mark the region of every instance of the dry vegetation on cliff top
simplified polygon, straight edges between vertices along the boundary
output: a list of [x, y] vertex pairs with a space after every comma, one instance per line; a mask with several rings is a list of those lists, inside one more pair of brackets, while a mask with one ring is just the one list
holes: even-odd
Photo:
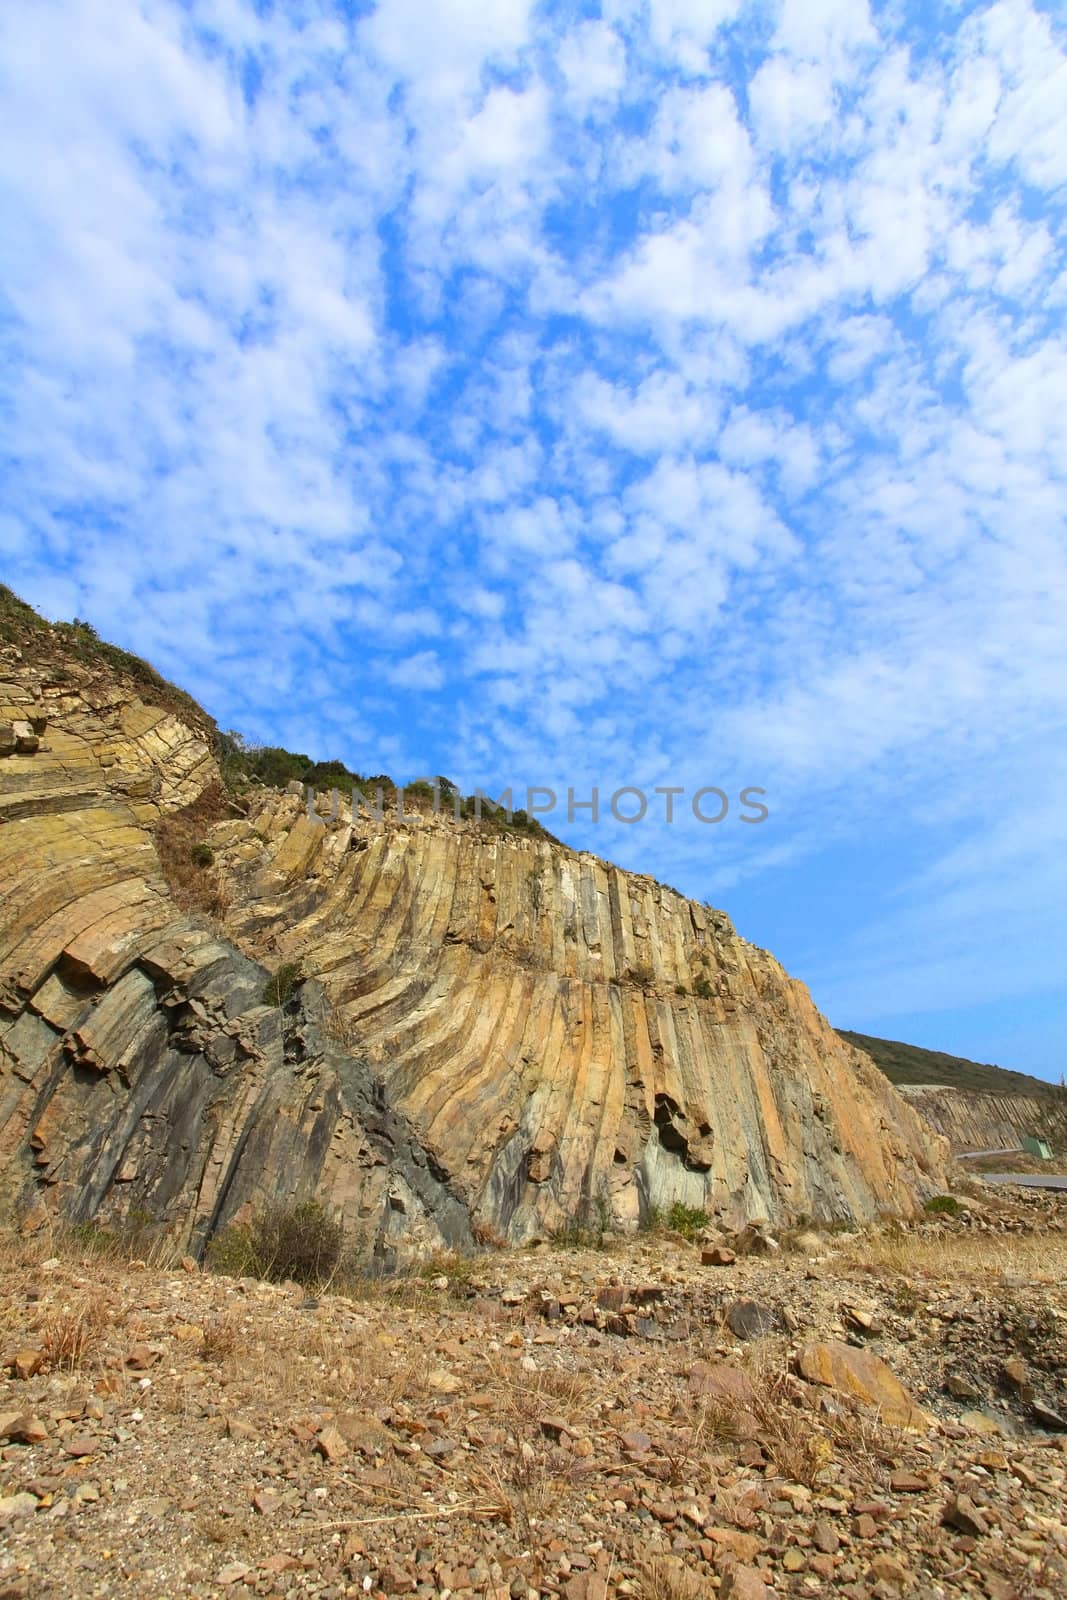
[[[1035, 1409], [1067, 1402], [1067, 1219], [1054, 1200], [1018, 1196], [905, 1234], [805, 1236], [778, 1254], [705, 1267], [699, 1246], [668, 1234], [579, 1252], [549, 1247], [432, 1263], [422, 1277], [323, 1293], [86, 1253], [70, 1240], [8, 1238], [3, 1248], [0, 1518], [6, 1523], [0, 1595], [27, 1596], [395, 1595], [635, 1597], [898, 1596], [1052, 1600], [1067, 1584], [1064, 1435], [1034, 1428]], [[817, 1340], [829, 1341], [881, 1395], [883, 1410], [818, 1382]], [[909, 1388], [913, 1427], [903, 1427], [892, 1373]]]

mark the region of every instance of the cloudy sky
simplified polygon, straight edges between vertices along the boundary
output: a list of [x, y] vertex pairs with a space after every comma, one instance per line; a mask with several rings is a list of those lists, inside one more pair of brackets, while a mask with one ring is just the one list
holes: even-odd
[[[747, 937], [776, 951], [835, 1022], [1057, 1077], [1067, 1069], [1067, 132], [1067, 31], [1052, 5], [911, 0], [568, 0], [37, 0], [0, 9], [0, 575], [50, 617], [83, 616], [193, 690], [224, 726], [373, 772], [447, 773], [467, 786], [550, 785], [561, 796], [552, 831], [726, 908]], [[585, 797], [639, 785], [651, 799], [642, 823], [567, 821], [566, 790]], [[732, 802], [721, 824], [696, 822], [688, 797], [713, 784]], [[767, 821], [745, 824], [737, 795], [748, 784], [766, 790]], [[684, 788], [671, 824], [656, 786]]]

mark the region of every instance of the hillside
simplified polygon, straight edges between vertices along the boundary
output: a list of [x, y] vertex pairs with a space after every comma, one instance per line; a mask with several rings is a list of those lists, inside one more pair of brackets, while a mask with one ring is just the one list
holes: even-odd
[[879, 1069], [895, 1084], [914, 1085], [940, 1085], [998, 1095], [1020, 1097], [1058, 1098], [1064, 1093], [1058, 1085], [1025, 1074], [893, 1040], [883, 1039], [840, 1028], [838, 1034], [853, 1046], [869, 1055]]
[[0, 1174], [13, 1209], [41, 1221], [139, 1218], [181, 1237], [195, 1253], [250, 1206], [311, 1197], [324, 1203], [379, 1262], [491, 1236], [519, 1242], [578, 1225], [630, 1230], [677, 1202], [728, 1222], [912, 1214], [945, 1183], [943, 1146], [873, 1067], [835, 1033], [772, 956], [740, 939], [724, 914], [499, 817], [352, 812], [346, 794], [311, 817], [298, 784], [275, 788], [224, 769], [233, 753], [202, 711], [136, 659], [105, 645], [83, 624], [48, 627], [5, 596], [0, 662]]

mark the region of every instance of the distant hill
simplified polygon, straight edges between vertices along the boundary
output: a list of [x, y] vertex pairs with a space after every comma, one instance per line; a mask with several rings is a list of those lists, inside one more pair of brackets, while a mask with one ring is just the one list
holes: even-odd
[[839, 1036], [870, 1055], [879, 1069], [895, 1084], [943, 1085], [992, 1093], [1033, 1097], [1057, 1097], [1063, 1092], [1058, 1085], [1018, 1072], [897, 1041], [882, 1039], [847, 1030], [838, 1029]]

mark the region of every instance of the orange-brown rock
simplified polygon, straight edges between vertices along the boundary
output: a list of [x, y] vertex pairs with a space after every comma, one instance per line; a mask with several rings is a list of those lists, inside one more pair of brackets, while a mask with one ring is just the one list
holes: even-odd
[[800, 1350], [796, 1363], [801, 1374], [809, 1382], [829, 1387], [877, 1412], [883, 1421], [892, 1426], [922, 1428], [929, 1424], [905, 1387], [886, 1364], [870, 1351], [832, 1341], [809, 1343]]
[[[838, 1037], [772, 956], [737, 936], [726, 917], [657, 883], [542, 839], [436, 815], [355, 815], [343, 795], [329, 820], [309, 816], [301, 795], [254, 790], [246, 811], [203, 823], [203, 840], [215, 855], [216, 918], [183, 909], [163, 870], [155, 829], [219, 786], [210, 725], [202, 716], [106, 664], [67, 653], [54, 638], [44, 659], [9, 645], [0, 654], [0, 728], [30, 727], [0, 743], [0, 1158], [8, 1187], [31, 1218], [144, 1215], [166, 1224], [197, 1253], [216, 1229], [262, 1200], [316, 1195], [380, 1256], [445, 1240], [462, 1245], [479, 1226], [520, 1241], [572, 1222], [633, 1228], [647, 1211], [679, 1201], [740, 1228], [746, 1221], [907, 1213], [944, 1186], [943, 1147], [867, 1060]], [[308, 978], [282, 1006], [264, 1001], [269, 972], [297, 960]]]

